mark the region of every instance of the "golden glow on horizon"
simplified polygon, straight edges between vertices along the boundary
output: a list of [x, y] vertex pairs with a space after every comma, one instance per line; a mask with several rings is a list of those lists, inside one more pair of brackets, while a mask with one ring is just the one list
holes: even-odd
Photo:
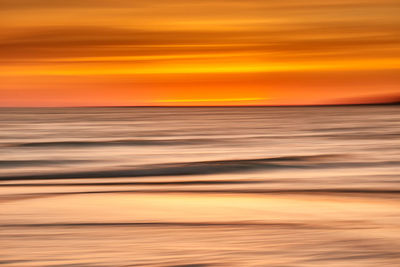
[[161, 55], [139, 56], [115, 56], [93, 57], [88, 57], [68, 58], [64, 58], [46, 59], [36, 60], [36, 62], [52, 62], [56, 63], [71, 62], [88, 62], [109, 61], [113, 62], [124, 61], [141, 61], [156, 60], [179, 59], [185, 59], [208, 58], [233, 57], [256, 56], [259, 54], [253, 53], [215, 53], [213, 54], [200, 54], [178, 55], [180, 54], [174, 55]]
[[[139, 68], [124, 67], [123, 65], [114, 65], [110, 64], [107, 68], [95, 65], [91, 65], [85, 66], [84, 62], [79, 66], [68, 66], [61, 63], [56, 63], [50, 67], [41, 65], [37, 65], [33, 68], [8, 67], [4, 69], [0, 68], [1, 71], [0, 76], [19, 76], [42, 75], [40, 76], [61, 75], [69, 76], [72, 75], [82, 76], [93, 75], [118, 75], [141, 74], [184, 74], [207, 73], [237, 73], [260, 72], [274, 72], [297, 71], [307, 71], [352, 70], [389, 70], [394, 69], [396, 70], [400, 68], [400, 60], [394, 59], [373, 59], [371, 60], [353, 60], [348, 62], [342, 61], [300, 63], [289, 63], [285, 64], [281, 63], [249, 63], [241, 65], [217, 64], [211, 66], [207, 64], [188, 65], [182, 64], [167, 64], [163, 65], [156, 64]], [[94, 62], [99, 59], [93, 59]], [[125, 60], [129, 61], [129, 57]]]
[[211, 99], [170, 99], [158, 100], [155, 102], [164, 103], [187, 103], [206, 102], [234, 102], [253, 101], [268, 100], [268, 98], [258, 98], [255, 97], [251, 98], [239, 98]]
[[[261, 97], [256, 101], [266, 104], [308, 104], [332, 102], [336, 99], [400, 93], [400, 46], [398, 40], [398, 31], [400, 6], [397, 0], [325, 0], [303, 0], [284, 2], [256, 0], [252, 1], [220, 0], [154, 0], [142, 1], [120, 0], [115, 2], [86, 0], [55, 1], [47, 0], [0, 0], [2, 4], [2, 21], [0, 35], [0, 106], [47, 105], [120, 105], [154, 104], [160, 101], [205, 99], [191, 102], [211, 103], [216, 99], [246, 99], [249, 95]], [[217, 101], [223, 104], [230, 101]]]

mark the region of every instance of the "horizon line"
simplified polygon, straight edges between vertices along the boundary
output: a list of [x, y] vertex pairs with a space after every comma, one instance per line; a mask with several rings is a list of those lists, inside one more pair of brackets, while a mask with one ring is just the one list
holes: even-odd
[[247, 108], [252, 107], [277, 107], [275, 108], [284, 107], [330, 107], [353, 106], [371, 106], [400, 105], [400, 101], [390, 101], [386, 102], [366, 103], [349, 103], [327, 104], [303, 104], [281, 105], [88, 105], [66, 106], [0, 106], [0, 108], [213, 108], [236, 107], [238, 108], [241, 107]]

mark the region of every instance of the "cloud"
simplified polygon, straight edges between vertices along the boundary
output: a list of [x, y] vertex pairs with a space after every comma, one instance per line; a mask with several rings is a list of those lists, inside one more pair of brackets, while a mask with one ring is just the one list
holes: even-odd
[[[225, 93], [253, 88], [293, 94], [294, 89], [316, 95], [316, 87], [343, 88], [342, 92], [360, 90], [381, 90], [392, 91], [400, 82], [390, 74], [400, 69], [400, 6], [397, 0], [296, 0], [276, 1], [254, 0], [149, 0], [145, 1], [117, 0], [0, 0], [1, 12], [0, 51], [0, 78], [7, 81], [10, 99], [15, 88], [33, 88], [44, 91], [55, 97], [52, 90], [61, 90], [65, 96], [68, 90], [74, 90], [67, 83], [76, 77], [75, 91], [92, 91], [117, 84], [126, 77], [134, 77], [135, 81], [146, 80], [137, 88], [158, 88], [155, 93], [182, 91], [192, 88], [203, 92], [202, 85], [212, 89], [208, 98], [240, 98], [240, 95], [214, 96], [213, 92], [223, 89]], [[100, 77], [114, 77], [110, 83], [99, 84]], [[83, 80], [96, 77], [95, 82], [86, 85]], [[179, 93], [166, 99], [179, 98]], [[184, 98], [191, 99], [193, 95], [188, 95]], [[321, 98], [324, 92], [318, 91]], [[31, 84], [34, 79], [37, 85]]]
[[86, 62], [91, 57], [122, 57], [147, 56], [156, 56], [185, 55], [190, 56], [204, 54], [214, 54], [219, 53], [255, 56], [269, 60], [318, 60], [334, 56], [347, 58], [372, 57], [400, 57], [400, 29], [390, 25], [367, 25], [351, 24], [317, 25], [302, 24], [298, 25], [285, 25], [281, 28], [275, 29], [221, 30], [155, 30], [127, 29], [111, 27], [45, 27], [27, 30], [22, 33], [3, 37], [0, 41], [2, 59], [9, 62], [15, 59], [15, 61], [56, 58], [63, 59], [83, 57]]

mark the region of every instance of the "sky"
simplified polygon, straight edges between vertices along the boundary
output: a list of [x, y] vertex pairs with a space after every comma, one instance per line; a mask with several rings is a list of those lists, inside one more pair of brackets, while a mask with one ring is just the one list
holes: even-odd
[[0, 106], [66, 106], [177, 105], [296, 105], [341, 103], [380, 96], [400, 94], [400, 4], [397, 0], [196, 0], [0, 0]]

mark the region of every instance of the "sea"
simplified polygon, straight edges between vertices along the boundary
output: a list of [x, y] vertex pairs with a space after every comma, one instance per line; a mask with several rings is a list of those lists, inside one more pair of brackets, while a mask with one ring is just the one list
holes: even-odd
[[0, 108], [0, 266], [29, 266], [88, 266], [216, 267], [371, 266], [400, 266], [400, 107], [395, 105], [365, 106], [286, 107], [120, 107], [44, 108]]

